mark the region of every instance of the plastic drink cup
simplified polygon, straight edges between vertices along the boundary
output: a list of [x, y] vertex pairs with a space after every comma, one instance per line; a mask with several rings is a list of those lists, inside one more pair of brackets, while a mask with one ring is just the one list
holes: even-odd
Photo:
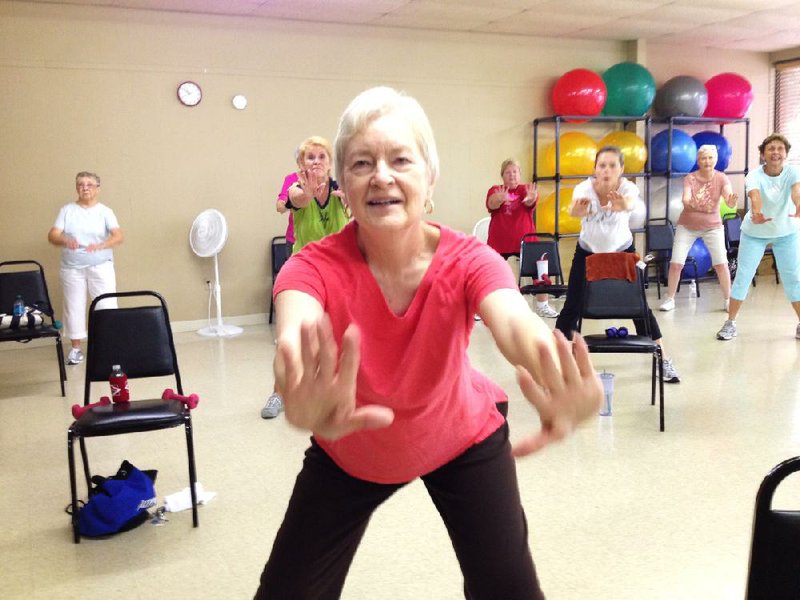
[[546, 258], [545, 260], [537, 260], [536, 262], [537, 268], [538, 278], [541, 279], [546, 275], [548, 275], [549, 262]]
[[603, 386], [604, 398], [599, 414], [601, 416], [612, 416], [612, 403], [614, 384], [614, 374], [603, 371], [605, 372], [598, 374]]

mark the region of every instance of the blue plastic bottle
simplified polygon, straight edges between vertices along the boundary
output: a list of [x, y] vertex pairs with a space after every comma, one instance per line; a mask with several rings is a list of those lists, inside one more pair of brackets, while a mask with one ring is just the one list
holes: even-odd
[[26, 314], [25, 305], [24, 301], [21, 294], [17, 294], [16, 298], [13, 305], [12, 311], [12, 315], [16, 317], [21, 317]]

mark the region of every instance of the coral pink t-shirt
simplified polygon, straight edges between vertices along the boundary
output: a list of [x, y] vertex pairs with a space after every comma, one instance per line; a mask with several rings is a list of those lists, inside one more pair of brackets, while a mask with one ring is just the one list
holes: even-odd
[[525, 185], [520, 185], [515, 188], [508, 190], [508, 200], [495, 210], [489, 209], [488, 202], [489, 197], [501, 190], [502, 186], [497, 185], [489, 189], [486, 198], [486, 205], [491, 215], [487, 244], [497, 252], [503, 254], [519, 254], [523, 235], [535, 232], [535, 228], [532, 217], [534, 206], [526, 206], [523, 202], [527, 195], [527, 189]]
[[723, 227], [719, 209], [722, 193], [726, 186], [730, 186], [730, 181], [726, 174], [715, 170], [709, 182], [701, 182], [694, 173], [687, 175], [684, 179], [684, 195], [688, 187], [691, 193], [692, 203], [698, 207], [694, 208], [683, 205], [683, 210], [680, 215], [677, 223], [689, 229], [698, 231]]
[[409, 307], [402, 316], [392, 312], [356, 243], [357, 223], [350, 223], [341, 231], [305, 247], [282, 267], [275, 285], [275, 295], [285, 290], [298, 290], [316, 298], [330, 318], [338, 344], [348, 324], [355, 323], [361, 331], [361, 360], [357, 380], [357, 405], [378, 404], [392, 408], [396, 418], [388, 428], [354, 433], [333, 442], [317, 437], [317, 442], [343, 470], [355, 477], [379, 483], [403, 483], [437, 469], [496, 431], [504, 422], [494, 403], [508, 400], [502, 388], [471, 367], [466, 351], [477, 307], [487, 294], [501, 288], [517, 289], [513, 275], [499, 255], [474, 238], [437, 224], [442, 234], [437, 249]]

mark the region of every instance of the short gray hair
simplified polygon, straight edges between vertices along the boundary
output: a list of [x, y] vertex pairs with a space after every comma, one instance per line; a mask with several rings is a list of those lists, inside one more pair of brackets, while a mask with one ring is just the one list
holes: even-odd
[[100, 177], [96, 173], [85, 171], [81, 171], [75, 176], [75, 181], [77, 185], [78, 180], [82, 178], [91, 178], [95, 180], [98, 187], [101, 183]]
[[412, 97], [389, 87], [375, 87], [362, 92], [352, 100], [341, 116], [334, 145], [335, 151], [335, 170], [337, 182], [344, 183], [344, 162], [347, 149], [353, 138], [364, 131], [373, 121], [385, 115], [397, 113], [406, 118], [415, 135], [419, 149], [426, 164], [431, 184], [435, 183], [439, 174], [439, 160], [432, 129], [427, 116], [418, 101]]

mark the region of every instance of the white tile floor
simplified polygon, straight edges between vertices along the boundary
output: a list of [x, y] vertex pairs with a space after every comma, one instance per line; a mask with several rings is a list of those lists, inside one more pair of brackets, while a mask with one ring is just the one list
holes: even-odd
[[[658, 432], [657, 408], [649, 405], [649, 359], [635, 356], [597, 356], [596, 367], [616, 373], [614, 415], [586, 423], [570, 440], [517, 463], [531, 534], [531, 545], [544, 589], [550, 599], [738, 599], [744, 596], [754, 497], [761, 479], [774, 464], [800, 453], [800, 341], [794, 338], [796, 319], [780, 288], [765, 274], [752, 292], [739, 317], [739, 337], [728, 343], [713, 339], [724, 319], [717, 285], [703, 284], [699, 300], [679, 294], [675, 312], [657, 314], [683, 383], [667, 387], [666, 433]], [[252, 326], [236, 339], [217, 340], [186, 333], [176, 335], [186, 391], [202, 396], [194, 418], [199, 481], [219, 497], [200, 510], [201, 527], [192, 530], [190, 512], [173, 514], [165, 527], [144, 526], [111, 539], [72, 544], [65, 506], [69, 500], [65, 442], [71, 404], [81, 401], [83, 367], [69, 367], [68, 398], [60, 398], [52, 348], [0, 348], [0, 541], [2, 598], [23, 599], [251, 598], [301, 461], [308, 435], [290, 427], [282, 417], [264, 422], [258, 415], [271, 386], [272, 334], [266, 326]], [[411, 484], [376, 513], [353, 565], [343, 597], [347, 599], [461, 599], [461, 577], [443, 527], [421, 484]], [[157, 489], [161, 497], [187, 486], [183, 433], [177, 430], [88, 441], [96, 473], [112, 474], [124, 457], [140, 467], [159, 469]], [[513, 436], [536, 427], [536, 417], [515, 388], [512, 369], [502, 361], [482, 323], [476, 325], [471, 350], [472, 361], [506, 388], [511, 397], [510, 422]], [[799, 509], [800, 476], [779, 488], [775, 506]], [[133, 395], [158, 394], [168, 383], [131, 381]]]

